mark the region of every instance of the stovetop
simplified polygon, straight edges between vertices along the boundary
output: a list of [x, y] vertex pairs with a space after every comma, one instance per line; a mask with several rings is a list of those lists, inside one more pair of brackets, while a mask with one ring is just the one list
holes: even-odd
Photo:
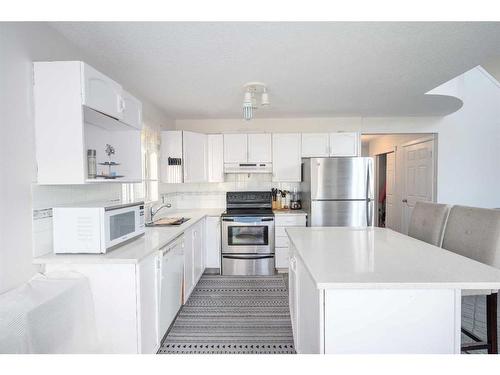
[[247, 216], [251, 216], [255, 217], [264, 216], [274, 216], [272, 209], [262, 208], [257, 208], [253, 209], [249, 208], [244, 208], [240, 209], [228, 209], [221, 215], [225, 217], [232, 216], [240, 216], [238, 217]]
[[241, 192], [227, 192], [226, 197], [226, 211], [222, 216], [273, 216], [272, 207], [272, 197], [270, 191], [243, 191]]

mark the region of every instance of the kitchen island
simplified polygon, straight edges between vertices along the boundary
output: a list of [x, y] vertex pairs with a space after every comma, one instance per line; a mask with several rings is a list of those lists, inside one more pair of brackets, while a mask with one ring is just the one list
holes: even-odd
[[307, 227], [308, 228], [286, 228], [290, 241], [290, 308], [295, 345], [298, 353], [460, 353], [461, 299], [461, 289], [500, 289], [500, 270], [494, 268], [385, 228]]

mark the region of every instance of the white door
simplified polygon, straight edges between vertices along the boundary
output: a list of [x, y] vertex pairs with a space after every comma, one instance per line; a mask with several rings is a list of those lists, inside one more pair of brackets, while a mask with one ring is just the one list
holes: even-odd
[[301, 138], [299, 133], [277, 133], [272, 135], [273, 175], [273, 181], [278, 182], [301, 182]]
[[82, 70], [84, 86], [83, 93], [83, 104], [91, 108], [115, 118], [119, 119], [123, 118], [124, 103], [122, 97], [122, 87], [117, 83], [85, 63], [84, 65]]
[[272, 162], [272, 143], [271, 134], [248, 134], [248, 162]]
[[205, 250], [205, 266], [208, 268], [220, 268], [221, 266], [220, 256], [221, 252], [221, 234], [220, 217], [206, 217], [206, 227]]
[[359, 137], [358, 133], [330, 133], [330, 156], [335, 157], [349, 157], [358, 156], [359, 144]]
[[329, 133], [302, 133], [301, 138], [301, 143], [302, 157], [329, 157]]
[[247, 162], [248, 156], [247, 138], [247, 134], [224, 134], [224, 162], [229, 163], [243, 163]]
[[207, 135], [193, 132], [183, 131], [183, 145], [184, 167], [183, 174], [184, 172], [184, 182], [188, 183], [191, 182], [207, 182]]
[[434, 167], [433, 150], [434, 140], [429, 140], [424, 142], [408, 145], [403, 147], [404, 161], [404, 175], [402, 201], [403, 205], [402, 220], [402, 232], [408, 234], [408, 227], [412, 211], [417, 201], [433, 201], [434, 179]]
[[224, 178], [223, 165], [224, 162], [223, 157], [223, 134], [209, 134], [207, 137], [207, 142], [208, 148], [207, 152], [208, 160], [208, 182], [224, 182]]
[[122, 91], [123, 105], [124, 106], [123, 111], [123, 117], [122, 122], [123, 122], [137, 129], [142, 129], [142, 103], [137, 99], [129, 93], [125, 91]]
[[386, 162], [386, 227], [397, 231], [399, 230], [398, 219], [397, 210], [398, 204], [395, 200], [395, 191], [396, 183], [395, 177], [396, 167], [395, 152], [387, 153]]
[[155, 253], [143, 260], [137, 265], [138, 291], [140, 334], [140, 353], [146, 353], [151, 354], [155, 352], [159, 344], [158, 325], [158, 274], [158, 255]]

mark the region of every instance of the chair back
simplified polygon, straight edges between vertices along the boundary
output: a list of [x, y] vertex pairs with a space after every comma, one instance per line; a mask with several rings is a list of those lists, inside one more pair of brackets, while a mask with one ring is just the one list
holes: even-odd
[[444, 204], [439, 204], [428, 202], [416, 202], [411, 217], [409, 225], [408, 234], [409, 236], [434, 245], [437, 246], [441, 246], [442, 237], [449, 210], [449, 206]]
[[453, 206], [450, 211], [444, 234], [442, 246], [443, 248], [464, 256], [494, 267], [500, 268], [500, 210], [489, 209], [460, 206]]

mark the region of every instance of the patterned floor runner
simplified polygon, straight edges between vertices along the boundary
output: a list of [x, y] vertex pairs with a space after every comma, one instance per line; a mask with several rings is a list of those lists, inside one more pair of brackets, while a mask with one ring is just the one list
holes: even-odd
[[244, 277], [203, 275], [187, 302], [182, 308], [176, 320], [158, 352], [160, 354], [295, 354], [288, 303], [288, 294], [284, 279], [281, 275], [258, 277]]

